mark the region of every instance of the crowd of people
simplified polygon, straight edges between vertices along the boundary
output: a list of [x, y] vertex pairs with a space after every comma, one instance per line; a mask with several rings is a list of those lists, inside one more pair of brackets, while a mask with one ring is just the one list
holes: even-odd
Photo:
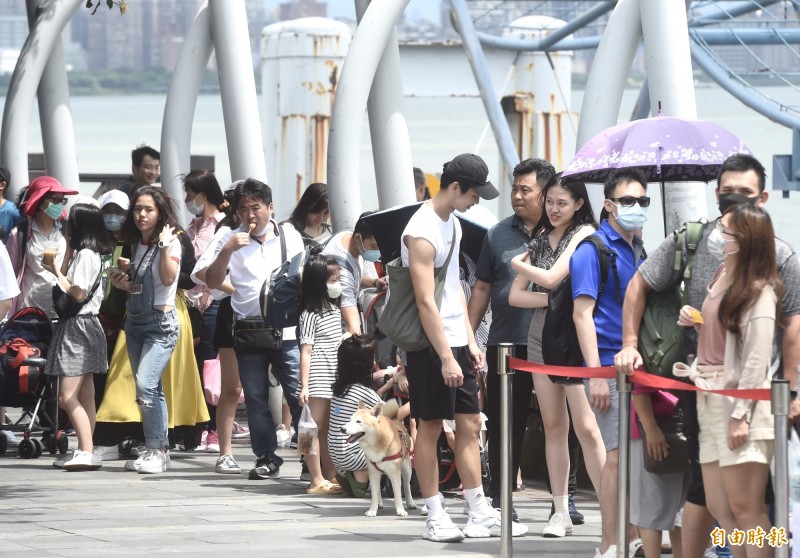
[[[133, 174], [126, 188], [107, 191], [99, 200], [78, 196], [68, 212], [66, 199], [79, 193], [46, 176], [33, 179], [16, 205], [0, 196], [1, 315], [32, 305], [58, 321], [44, 373], [61, 378], [59, 401], [77, 435], [78, 447], [53, 464], [68, 470], [97, 469], [106, 460], [133, 453], [125, 468], [149, 475], [167, 471], [175, 446], [218, 453], [216, 473], [243, 473], [232, 452], [236, 409], [243, 390], [254, 463], [247, 475], [253, 481], [280, 476], [279, 436], [299, 429], [300, 415], [306, 406], [318, 430], [317, 443], [303, 455], [307, 494], [368, 495], [368, 460], [340, 430], [362, 403], [369, 407], [397, 394], [414, 440], [414, 468], [427, 514], [423, 537], [435, 542], [500, 535], [500, 412], [498, 346], [511, 343], [516, 357], [547, 365], [548, 321], [555, 318], [550, 292], [567, 284], [580, 366], [612, 366], [629, 375], [644, 364], [636, 343], [649, 292], [684, 287], [687, 301], [677, 323], [686, 329], [689, 348], [677, 372], [706, 389], [766, 387], [782, 369], [794, 388], [800, 357], [800, 262], [792, 249], [776, 237], [766, 210], [765, 168], [750, 155], [732, 155], [720, 168], [716, 189], [721, 217], [705, 224], [696, 247], [679, 246], [673, 234], [646, 256], [641, 236], [650, 205], [647, 178], [636, 168], [617, 170], [606, 180], [601, 218], [596, 221], [585, 184], [563, 177], [548, 161], [527, 158], [514, 168], [510, 202], [513, 213], [487, 230], [477, 263], [461, 254], [462, 226], [455, 214], [499, 195], [480, 156], [460, 154], [443, 166], [439, 189], [432, 195], [419, 168], [414, 173], [419, 206], [400, 234], [400, 262], [408, 270], [420, 327], [426, 336], [425, 348], [392, 347], [389, 362], [379, 362], [358, 300], [365, 290], [392, 292], [375, 234], [365, 213], [350, 232], [330, 229], [326, 184], [310, 184], [286, 222], [276, 223], [271, 187], [253, 177], [236, 181], [223, 191], [211, 170], [193, 170], [184, 177], [184, 208], [196, 218], [183, 230], [176, 215], [181, 204], [158, 186], [158, 151], [140, 148], [133, 156]], [[620, 544], [649, 557], [661, 555], [662, 531], [669, 531], [675, 556], [702, 556], [715, 522], [725, 530], [769, 529], [768, 505], [773, 501], [769, 472], [774, 439], [769, 402], [635, 387], [632, 407], [629, 539], [617, 540], [619, 401], [616, 381], [519, 373], [513, 376], [512, 471], [517, 479], [531, 404], [541, 417], [552, 509], [543, 537], [566, 537], [584, 520], [573, 499], [580, 453], [600, 503], [602, 525], [597, 557], [615, 556]], [[300, 253], [307, 253], [298, 300], [298, 327], [270, 328], [263, 320], [263, 285], [274, 270]], [[667, 474], [648, 472], [643, 462], [667, 460], [670, 448], [656, 418], [681, 409], [693, 467]], [[467, 509], [467, 524], [461, 529], [452, 522], [440, 494], [439, 449], [443, 428], [454, 455]], [[215, 407], [203, 398], [203, 370], [210, 361], [220, 372], [220, 393]], [[488, 476], [481, 473], [482, 411], [487, 418]], [[732, 549], [734, 556], [768, 556], [770, 549], [748, 544]], [[514, 537], [528, 532], [512, 509]], [[281, 388], [283, 407], [277, 410], [269, 391]], [[0, 194], [8, 184], [9, 173], [0, 167]], [[475, 334], [491, 314], [487, 339]], [[691, 249], [691, 277], [683, 273]], [[792, 416], [800, 415], [800, 403], [792, 401]]]

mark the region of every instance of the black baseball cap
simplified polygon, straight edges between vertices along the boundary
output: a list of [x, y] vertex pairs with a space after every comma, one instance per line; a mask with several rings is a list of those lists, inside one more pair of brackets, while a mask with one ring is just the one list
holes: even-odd
[[474, 188], [476, 192], [482, 199], [489, 200], [495, 199], [499, 196], [499, 192], [489, 180], [489, 172], [488, 167], [482, 158], [475, 154], [465, 153], [457, 156], [449, 162], [444, 164], [442, 175], [442, 187], [456, 181], [470, 188]]

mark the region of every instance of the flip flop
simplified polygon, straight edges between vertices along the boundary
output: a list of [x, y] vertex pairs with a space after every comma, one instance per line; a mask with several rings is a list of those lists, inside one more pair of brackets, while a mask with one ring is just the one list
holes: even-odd
[[341, 494], [343, 491], [341, 486], [337, 484], [332, 483], [326, 480], [321, 484], [318, 487], [305, 489], [307, 494], [316, 495], [328, 495]]

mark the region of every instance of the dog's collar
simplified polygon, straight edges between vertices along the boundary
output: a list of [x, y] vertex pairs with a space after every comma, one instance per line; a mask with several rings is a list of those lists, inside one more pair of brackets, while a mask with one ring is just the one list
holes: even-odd
[[[397, 460], [402, 458], [403, 452], [403, 447], [397, 453], [387, 456], [386, 456], [379, 462], [370, 461], [379, 471], [384, 472], [379, 468], [379, 463]], [[409, 448], [410, 438], [407, 439], [408, 434], [403, 431], [398, 430], [402, 442], [404, 447]]]

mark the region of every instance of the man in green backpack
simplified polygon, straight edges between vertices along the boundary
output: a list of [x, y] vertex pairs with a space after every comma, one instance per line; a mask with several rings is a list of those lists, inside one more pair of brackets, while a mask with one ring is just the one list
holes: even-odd
[[[645, 311], [648, 292], [664, 292], [675, 288], [683, 282], [686, 302], [696, 308], [701, 308], [707, 293], [707, 286], [720, 264], [708, 249], [708, 239], [716, 224], [714, 221], [703, 225], [698, 243], [689, 242], [689, 233], [696, 225], [689, 222], [685, 233], [669, 235], [640, 268], [628, 286], [623, 307], [623, 348], [615, 357], [615, 366], [621, 373], [630, 374], [644, 363], [639, 347], [640, 328]], [[797, 378], [796, 370], [800, 362], [800, 259], [788, 244], [775, 238], [778, 267], [785, 291], [781, 302], [782, 326], [776, 332], [772, 366], [773, 374], [780, 373], [782, 360], [784, 374], [795, 391]], [[706, 508], [703, 480], [700, 472], [696, 400], [692, 392], [686, 392], [683, 408], [684, 414], [684, 432], [687, 436], [692, 456], [692, 479], [682, 519], [683, 556], [702, 556], [709, 542], [709, 536], [715, 521]], [[766, 175], [763, 165], [751, 155], [737, 154], [728, 158], [719, 169], [716, 194], [721, 214], [737, 203], [749, 203], [763, 208], [769, 194], [765, 191]], [[792, 401], [791, 417], [800, 415], [800, 402]], [[697, 353], [690, 340], [685, 347], [686, 355]]]

